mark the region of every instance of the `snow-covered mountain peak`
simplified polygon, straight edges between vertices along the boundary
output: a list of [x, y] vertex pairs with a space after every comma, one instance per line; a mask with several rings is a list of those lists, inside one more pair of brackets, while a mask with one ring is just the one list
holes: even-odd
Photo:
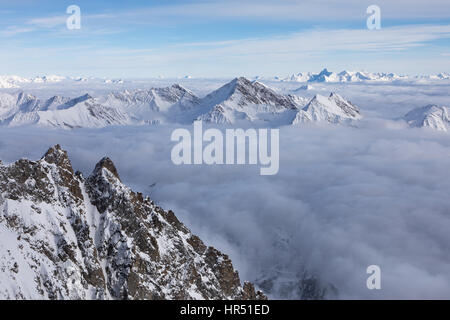
[[236, 85], [252, 85], [250, 84], [254, 81], [252, 81], [246, 78], [247, 77], [239, 76], [241, 77], [237, 77], [232, 80], [231, 83], [234, 83]]
[[93, 175], [102, 175], [104, 169], [105, 169], [116, 178], [120, 181], [121, 181], [117, 170], [113, 162], [110, 158], [106, 157], [104, 157], [97, 163], [93, 172]]
[[204, 98], [202, 102], [203, 104], [207, 103], [212, 104], [218, 104], [228, 99], [235, 93], [241, 89], [245, 92], [245, 88], [251, 87], [252, 83], [251, 81], [243, 77], [238, 77], [240, 78], [235, 78], [221, 87], [210, 93]]
[[43, 76], [38, 76], [31, 79], [31, 81], [36, 83], [55, 82], [60, 82], [67, 79], [65, 78], [67, 77], [55, 75], [45, 75]]
[[229, 257], [212, 247], [208, 247], [169, 211], [165, 211], [140, 193], [136, 193], [119, 181], [116, 168], [110, 159], [104, 158], [99, 162], [91, 175], [86, 179], [74, 171], [66, 151], [58, 145], [50, 148], [40, 160], [34, 161], [23, 159], [8, 165], [0, 164], [0, 258], [0, 299], [265, 299], [264, 295], [247, 282], [242, 285]]
[[325, 68], [319, 73], [314, 75], [311, 75], [308, 81], [309, 82], [330, 82], [335, 80], [336, 76], [334, 73], [329, 71]]
[[30, 94], [26, 93], [23, 91], [19, 91], [17, 95], [18, 103], [20, 103], [24, 101], [35, 100], [36, 98], [36, 97]]
[[450, 107], [434, 105], [431, 104], [426, 106], [417, 108], [409, 112], [404, 116], [404, 120], [412, 127], [424, 127], [429, 128], [440, 131], [446, 131], [450, 130]]
[[171, 84], [171, 88], [175, 90], [178, 90], [182, 92], [186, 92], [193, 93], [190, 90], [181, 85], [177, 83], [176, 83], [172, 85]]
[[333, 73], [327, 70], [329, 69], [325, 68], [319, 73], [319, 76], [325, 75], [323, 76], [328, 76], [332, 74]]
[[223, 123], [234, 123], [239, 120], [254, 121], [262, 120], [265, 121], [270, 118], [279, 116], [289, 110], [295, 110], [299, 108], [298, 99], [294, 99], [293, 96], [286, 96], [277, 92], [271, 88], [257, 81], [252, 81], [243, 77], [238, 77], [218, 89], [207, 95], [201, 102], [200, 114], [198, 118], [206, 122]]
[[71, 163], [67, 153], [67, 151], [63, 150], [59, 144], [58, 144], [54, 146], [50, 148], [49, 148], [42, 158], [44, 160], [48, 163], [57, 165], [58, 167], [63, 168], [69, 171], [73, 171]]
[[292, 124], [296, 124], [314, 122], [325, 122], [337, 124], [352, 124], [355, 120], [359, 120], [361, 116], [359, 108], [336, 93], [331, 93], [328, 97], [318, 94], [313, 97], [304, 108], [298, 111], [292, 123]]
[[345, 100], [342, 96], [335, 92], [331, 92], [329, 96], [329, 98], [337, 100], [340, 100], [345, 101]]
[[[190, 124], [197, 119], [212, 123], [231, 124], [242, 121], [278, 126], [291, 124], [293, 120], [309, 101], [311, 106], [316, 106], [340, 116], [358, 118], [360, 110], [338, 94], [333, 93], [328, 97], [317, 95], [310, 101], [306, 98], [291, 94], [284, 94], [256, 80], [252, 81], [244, 77], [237, 77], [202, 98], [198, 98], [193, 92], [179, 84], [174, 84], [167, 87], [144, 89], [126, 89], [122, 91], [113, 91], [107, 94], [94, 97], [87, 93], [78, 97], [70, 98], [57, 95], [42, 101], [34, 96], [21, 91], [14, 94], [0, 93], [0, 124], [9, 126], [30, 125], [46, 126], [69, 129], [85, 127], [103, 127], [111, 125], [142, 125], [168, 123]], [[295, 89], [294, 93], [312, 88], [308, 83], [307, 88]], [[324, 76], [331, 74], [325, 69], [320, 73]]]

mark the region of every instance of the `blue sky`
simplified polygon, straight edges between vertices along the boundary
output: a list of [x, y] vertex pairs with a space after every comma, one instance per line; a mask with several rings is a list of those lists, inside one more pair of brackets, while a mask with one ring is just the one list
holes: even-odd
[[[212, 1], [208, 0], [110, 1], [63, 1], [59, 0], [23, 1], [0, 1], [0, 74], [17, 74], [23, 76], [50, 74], [123, 78], [176, 77], [187, 75], [198, 77], [266, 76], [283, 75], [305, 71], [318, 71], [324, 67], [334, 71], [349, 70], [365, 70], [375, 72], [392, 72], [414, 74], [450, 72], [450, 1], [444, 0], [276, 0], [242, 0]], [[368, 30], [366, 26], [366, 8], [374, 3], [381, 8], [381, 30]], [[66, 29], [66, 8], [73, 3], [81, 8], [81, 30]]]

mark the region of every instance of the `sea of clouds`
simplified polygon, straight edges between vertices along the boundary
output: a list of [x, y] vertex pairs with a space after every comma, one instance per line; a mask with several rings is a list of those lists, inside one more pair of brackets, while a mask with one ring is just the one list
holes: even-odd
[[[242, 279], [259, 282], [264, 276], [274, 278], [275, 285], [269, 294], [270, 298], [299, 298], [298, 292], [289, 287], [303, 270], [317, 277], [323, 286], [336, 288], [337, 298], [450, 298], [450, 134], [407, 128], [403, 122], [369, 116], [356, 128], [337, 126], [280, 127], [280, 170], [275, 176], [259, 176], [259, 166], [241, 165], [222, 166], [190, 165], [175, 166], [169, 157], [174, 143], [170, 141], [171, 132], [177, 127], [171, 125], [93, 129], [82, 129], [70, 131], [33, 128], [0, 128], [0, 159], [7, 163], [22, 158], [39, 159], [50, 145], [58, 143], [68, 151], [74, 168], [88, 175], [93, 169], [96, 162], [106, 155], [113, 160], [124, 183], [148, 195], [166, 209], [172, 209], [181, 221], [206, 242], [229, 254]], [[354, 97], [359, 102], [367, 100], [367, 105], [360, 105], [366, 114], [387, 113], [393, 118], [410, 109], [410, 97], [399, 89], [388, 104], [380, 104], [381, 96], [371, 100], [369, 91]], [[377, 264], [381, 269], [381, 290], [368, 290], [366, 286], [366, 267]], [[425, 92], [413, 104], [423, 104]], [[400, 107], [394, 109], [396, 98]]]
[[[258, 166], [174, 166], [170, 159], [171, 146], [170, 135], [174, 127], [156, 127], [111, 128], [95, 130], [61, 131], [26, 128], [0, 128], [0, 158], [7, 163], [23, 157], [38, 159], [50, 145], [59, 143], [69, 152], [74, 168], [88, 175], [101, 157], [107, 155], [113, 159], [124, 182], [137, 190], [148, 194], [167, 209], [172, 209], [184, 223], [208, 243], [217, 247], [230, 255], [243, 280], [256, 280], [263, 274], [281, 274], [282, 281], [293, 279], [303, 266], [325, 283], [336, 287], [341, 298], [450, 298], [450, 181], [448, 177], [450, 165], [450, 137], [446, 134], [387, 126], [382, 129], [330, 127], [280, 128], [280, 170], [276, 176], [260, 176]], [[366, 267], [373, 264], [380, 265], [382, 272], [382, 290], [376, 291], [366, 289]], [[296, 298], [290, 293], [274, 292], [273, 296]]]

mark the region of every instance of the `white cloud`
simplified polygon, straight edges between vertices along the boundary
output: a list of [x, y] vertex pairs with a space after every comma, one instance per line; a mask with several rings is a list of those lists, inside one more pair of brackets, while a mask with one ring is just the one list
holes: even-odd
[[[256, 73], [268, 75], [283, 72], [295, 72], [292, 67], [298, 61], [307, 64], [309, 60], [319, 59], [323, 60], [319, 64], [331, 64], [335, 62], [332, 57], [337, 53], [359, 53], [362, 58], [365, 53], [379, 54], [386, 59], [385, 54], [389, 52], [393, 53], [425, 46], [431, 41], [450, 38], [450, 25], [416, 25], [410, 26], [384, 28], [377, 31], [344, 29], [340, 30], [325, 30], [321, 29], [309, 30], [284, 36], [196, 43], [179, 43], [152, 50], [152, 53], [116, 51], [115, 48], [100, 50], [102, 59], [99, 64], [135, 69], [145, 67], [151, 69], [156, 68], [158, 72], [176, 76], [171, 70], [182, 70], [181, 73], [208, 76], [223, 74], [222, 66], [226, 66], [230, 74], [247, 74]], [[342, 66], [347, 61], [351, 62], [353, 58], [340, 57]], [[411, 68], [415, 67], [408, 56], [403, 63], [409, 62]], [[375, 57], [372, 55], [366, 59], [370, 61]]]
[[11, 26], [13, 27], [8, 27], [3, 30], [0, 31], [0, 34], [4, 36], [9, 37], [24, 33], [32, 32], [35, 31], [35, 28], [27, 27], [17, 27]]
[[52, 28], [61, 25], [65, 24], [67, 19], [68, 15], [62, 15], [60, 16], [55, 16], [31, 19], [25, 23], [27, 24], [34, 25], [38, 27], [45, 28]]
[[[109, 9], [102, 11], [85, 13], [81, 4], [82, 18], [94, 23], [107, 27], [112, 25], [116, 27], [121, 24], [130, 25], [143, 25], [147, 24], [170, 25], [191, 24], [232, 20], [247, 21], [257, 20], [262, 21], [293, 21], [327, 25], [336, 22], [361, 21], [361, 27], [365, 26], [365, 21], [367, 17], [366, 9], [374, 1], [364, 0], [351, 0], [329, 1], [305, 0], [251, 0], [239, 1], [235, 0], [219, 1], [196, 1], [181, 3], [168, 3], [163, 5], [145, 6], [136, 9], [114, 10]], [[430, 0], [426, 2], [419, 0], [378, 0], [376, 4], [381, 7], [382, 19], [447, 19], [450, 11], [450, 2], [443, 0]], [[45, 28], [52, 28], [65, 23], [68, 15], [63, 14], [44, 17], [38, 17], [25, 21], [25, 23]]]
[[[419, 130], [388, 130], [380, 121], [378, 128], [283, 128], [280, 133], [281, 151], [280, 173], [272, 177], [260, 177], [258, 168], [234, 166], [187, 166], [175, 167], [170, 160], [170, 127], [111, 128], [100, 130], [80, 130], [69, 132], [20, 128], [12, 129], [1, 128], [0, 154], [2, 159], [9, 161], [25, 156], [32, 159], [38, 158], [50, 144], [60, 143], [68, 150], [74, 166], [88, 174], [101, 157], [108, 154], [115, 162], [123, 181], [144, 192], [151, 192], [151, 197], [169, 209], [174, 209], [176, 215], [207, 242], [230, 254], [243, 279], [254, 280], [262, 272], [280, 272], [288, 282], [304, 265], [324, 282], [333, 284], [338, 290], [341, 298], [444, 298], [450, 295], [450, 285], [448, 245], [450, 238], [449, 200], [450, 182], [444, 178], [450, 164], [450, 143], [447, 135], [426, 133]], [[382, 272], [382, 290], [376, 292], [365, 289], [366, 267], [372, 264], [380, 265]], [[148, 186], [155, 182], [157, 186], [151, 190]], [[275, 296], [283, 296], [282, 292], [276, 292]]]
[[100, 33], [100, 29], [91, 34], [88, 29], [82, 29], [80, 35], [70, 35], [78, 40], [72, 44], [61, 46], [49, 45], [44, 48], [27, 47], [27, 43], [16, 47], [12, 46], [0, 48], [0, 56], [12, 62], [15, 69], [9, 73], [22, 73], [18, 68], [37, 73], [54, 73], [77, 74], [89, 71], [89, 75], [120, 77], [146, 77], [159, 75], [176, 76], [185, 74], [214, 77], [219, 76], [288, 74], [294, 72], [321, 68], [325, 64], [331, 68], [352, 68], [356, 61], [366, 69], [370, 68], [374, 71], [386, 70], [403, 73], [422, 73], [441, 72], [446, 58], [438, 52], [436, 57], [429, 57], [433, 53], [428, 49], [428, 56], [422, 56], [421, 60], [428, 60], [427, 64], [416, 63], [417, 58], [410, 55], [413, 49], [426, 46], [431, 42], [450, 38], [450, 25], [412, 25], [406, 26], [385, 28], [375, 31], [364, 29], [341, 29], [337, 30], [315, 29], [279, 36], [208, 42], [175, 43], [152, 47], [151, 43], [143, 43], [133, 48], [112, 45], [104, 42], [89, 41], [89, 35]]

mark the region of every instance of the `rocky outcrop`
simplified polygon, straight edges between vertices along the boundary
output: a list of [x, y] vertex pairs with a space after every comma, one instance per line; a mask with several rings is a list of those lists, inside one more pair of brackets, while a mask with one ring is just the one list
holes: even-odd
[[227, 255], [205, 244], [177, 219], [172, 211], [165, 211], [147, 197], [133, 191], [122, 183], [114, 163], [108, 158], [104, 158], [96, 165], [92, 174], [86, 180], [80, 172], [74, 172], [66, 151], [57, 145], [48, 150], [40, 161], [32, 161], [24, 159], [8, 165], [0, 164], [0, 298], [11, 299], [265, 299], [264, 293], [255, 290], [251, 283], [241, 284], [238, 273]]

